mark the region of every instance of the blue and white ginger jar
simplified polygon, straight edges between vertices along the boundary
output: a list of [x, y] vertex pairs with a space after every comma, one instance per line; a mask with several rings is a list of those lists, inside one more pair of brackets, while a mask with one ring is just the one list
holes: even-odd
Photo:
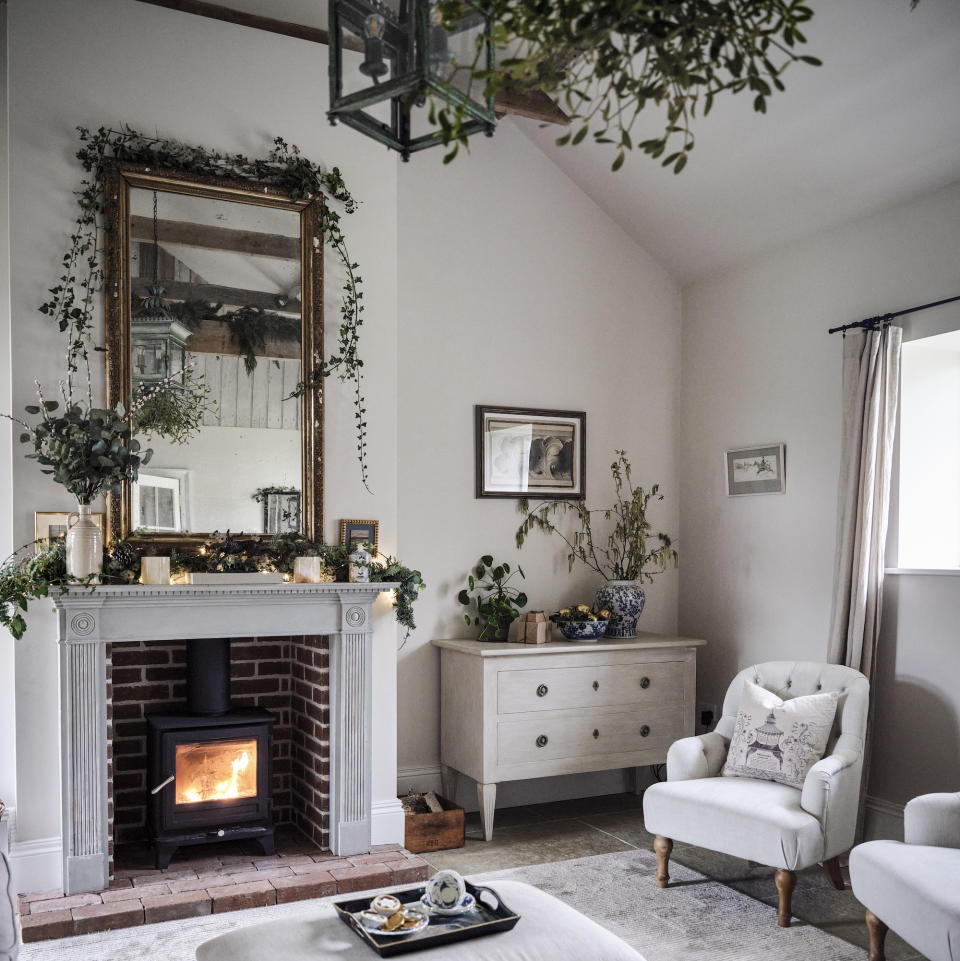
[[636, 625], [645, 603], [645, 594], [637, 581], [611, 580], [598, 590], [596, 597], [597, 608], [609, 610], [611, 615], [606, 632], [606, 637], [630, 638], [636, 636]]

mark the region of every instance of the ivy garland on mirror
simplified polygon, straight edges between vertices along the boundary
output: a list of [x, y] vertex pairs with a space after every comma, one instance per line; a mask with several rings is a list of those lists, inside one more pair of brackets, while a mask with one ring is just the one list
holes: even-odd
[[[104, 207], [103, 190], [107, 163], [117, 160], [208, 175], [254, 179], [285, 189], [294, 200], [305, 200], [320, 194], [339, 203], [346, 214], [355, 213], [358, 203], [349, 191], [337, 166], [326, 171], [302, 155], [298, 147], [276, 137], [266, 158], [249, 158], [241, 154], [227, 154], [161, 137], [148, 137], [125, 124], [120, 130], [101, 127], [94, 132], [85, 127], [77, 127], [82, 146], [77, 154], [86, 175], [76, 193], [79, 211], [57, 284], [49, 290], [51, 297], [38, 309], [53, 319], [68, 337], [67, 363], [69, 375], [77, 372], [81, 363], [88, 368], [94, 329], [94, 301], [104, 282], [99, 241]], [[336, 349], [290, 395], [299, 396], [318, 387], [324, 378], [333, 374], [352, 385], [357, 453], [363, 486], [370, 491], [367, 461], [366, 406], [362, 388], [362, 362], [358, 350], [364, 308], [358, 264], [351, 259], [341, 224], [341, 215], [326, 203], [321, 227], [325, 244], [336, 254], [345, 272]], [[237, 310], [227, 321], [249, 365], [249, 356], [269, 318], [242, 317]]]

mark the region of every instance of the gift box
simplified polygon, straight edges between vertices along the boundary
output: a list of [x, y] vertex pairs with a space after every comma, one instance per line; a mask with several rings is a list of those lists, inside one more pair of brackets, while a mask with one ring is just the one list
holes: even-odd
[[541, 611], [528, 612], [521, 615], [518, 634], [518, 642], [532, 644], [542, 644], [548, 642], [551, 638], [551, 623], [547, 614]]

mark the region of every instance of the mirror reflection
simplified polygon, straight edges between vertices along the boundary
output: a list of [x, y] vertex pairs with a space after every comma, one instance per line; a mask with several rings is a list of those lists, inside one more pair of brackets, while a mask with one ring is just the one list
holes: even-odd
[[[154, 455], [131, 490], [131, 528], [149, 532], [234, 531], [270, 533], [302, 530], [302, 402], [291, 395], [302, 379], [301, 262], [300, 217], [296, 211], [133, 187], [130, 192], [130, 366], [133, 398], [143, 403], [133, 417]], [[191, 413], [192, 431], [179, 443], [150, 433], [174, 404]]]

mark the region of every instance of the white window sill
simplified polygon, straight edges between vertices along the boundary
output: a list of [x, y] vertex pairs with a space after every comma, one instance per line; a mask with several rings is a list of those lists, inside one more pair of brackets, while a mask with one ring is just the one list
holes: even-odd
[[887, 575], [912, 575], [935, 576], [960, 576], [960, 568], [939, 569], [935, 568], [886, 568], [884, 572]]

